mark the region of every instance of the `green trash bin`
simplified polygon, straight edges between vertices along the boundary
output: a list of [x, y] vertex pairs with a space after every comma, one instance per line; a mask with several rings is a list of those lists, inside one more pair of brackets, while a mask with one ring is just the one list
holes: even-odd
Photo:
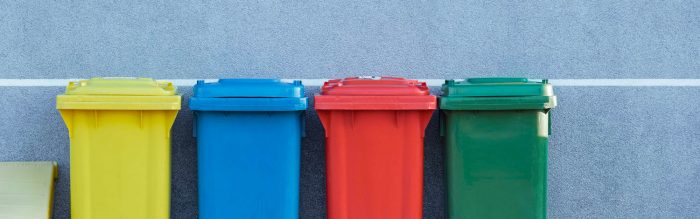
[[547, 166], [548, 140], [551, 128], [549, 111], [556, 105], [556, 98], [553, 94], [552, 86], [545, 80], [534, 82], [524, 78], [473, 78], [461, 81], [449, 80], [442, 86], [443, 95], [440, 99], [441, 117], [441, 130], [446, 142], [446, 152], [448, 211], [449, 218], [504, 218], [535, 219], [546, 218]]

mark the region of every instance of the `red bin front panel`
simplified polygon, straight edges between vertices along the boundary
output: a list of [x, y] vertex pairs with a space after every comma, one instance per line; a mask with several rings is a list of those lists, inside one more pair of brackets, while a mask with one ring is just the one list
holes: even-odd
[[332, 219], [399, 219], [422, 218], [423, 162], [423, 146], [424, 130], [433, 111], [423, 110], [391, 111], [384, 110], [380, 111], [342, 111], [320, 111], [319, 115], [326, 128], [327, 136], [326, 154], [327, 158], [327, 179], [328, 217]]

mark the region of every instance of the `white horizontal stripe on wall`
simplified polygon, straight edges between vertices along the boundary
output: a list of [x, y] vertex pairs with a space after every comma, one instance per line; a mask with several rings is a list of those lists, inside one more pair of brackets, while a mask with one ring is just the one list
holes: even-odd
[[[580, 87], [599, 86], [628, 87], [700, 87], [700, 79], [550, 79], [549, 82], [555, 86], [576, 86]], [[76, 81], [81, 79], [0, 79], [0, 87], [39, 87], [66, 86], [69, 81]], [[285, 81], [301, 80], [305, 86], [320, 86], [329, 79], [281, 79]], [[169, 81], [178, 86], [191, 86], [195, 84], [198, 79], [161, 79], [164, 81]], [[430, 86], [440, 86], [444, 83], [445, 79], [416, 79], [425, 82]], [[209, 82], [217, 80], [215, 79], [204, 79]]]

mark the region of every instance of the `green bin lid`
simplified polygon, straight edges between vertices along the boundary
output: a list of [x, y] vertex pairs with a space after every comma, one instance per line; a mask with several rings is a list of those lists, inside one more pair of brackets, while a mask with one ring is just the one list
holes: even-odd
[[553, 93], [553, 89], [547, 80], [535, 81], [529, 80], [525, 78], [472, 78], [464, 80], [448, 80], [443, 84], [442, 89], [443, 94], [440, 99], [440, 108], [447, 110], [505, 110], [528, 109], [546, 109], [553, 108], [556, 104], [556, 98]]

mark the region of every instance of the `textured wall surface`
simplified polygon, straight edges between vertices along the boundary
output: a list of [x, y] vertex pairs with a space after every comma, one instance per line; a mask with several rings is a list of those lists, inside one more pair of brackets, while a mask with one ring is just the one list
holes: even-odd
[[184, 0], [175, 2], [126, 0], [120, 1], [27, 1], [0, 1], [0, 68], [6, 77], [17, 78], [51, 77], [56, 78], [90, 77], [97, 74], [122, 76], [135, 74], [156, 77], [179, 78], [237, 76], [273, 76], [287, 78], [328, 78], [360, 73], [400, 74], [420, 78], [443, 78], [462, 77], [467, 73], [494, 75], [525, 73], [529, 78], [648, 78], [693, 78], [700, 71], [698, 35], [700, 31], [700, 1], [665, 1], [564, 1], [324, 1], [316, 2], [294, 1], [206, 1]]
[[[28, 1], [0, 1], [0, 78], [85, 78], [95, 76], [144, 76], [175, 79], [235, 77], [330, 78], [352, 75], [400, 75], [417, 78], [460, 78], [480, 76], [512, 76], [565, 79], [588, 78], [700, 78], [700, 4], [696, 1], [592, 1], [578, 2], [556, 1], [286, 1], [282, 2], [262, 1], [241, 2], [211, 1], [145, 2], [137, 1]], [[582, 87], [555, 87], [560, 106], [554, 110], [553, 133], [550, 146], [548, 214], [552, 218], [696, 218], [700, 211], [700, 121], [700, 87]], [[57, 160], [61, 171], [55, 199], [54, 218], [69, 218], [69, 144], [66, 129], [54, 105], [55, 95], [64, 91], [62, 87], [0, 87], [0, 161], [35, 160]], [[197, 213], [196, 186], [196, 146], [191, 135], [191, 113], [185, 104], [173, 128], [172, 218], [195, 218]], [[301, 218], [323, 218], [325, 214], [325, 170], [323, 130], [314, 111], [308, 110], [307, 133], [302, 150]], [[425, 218], [442, 218], [444, 214], [443, 150], [435, 118], [427, 130], [425, 150]], [[180, 87], [186, 101], [191, 87]], [[317, 87], [308, 87], [309, 96], [319, 91]]]

